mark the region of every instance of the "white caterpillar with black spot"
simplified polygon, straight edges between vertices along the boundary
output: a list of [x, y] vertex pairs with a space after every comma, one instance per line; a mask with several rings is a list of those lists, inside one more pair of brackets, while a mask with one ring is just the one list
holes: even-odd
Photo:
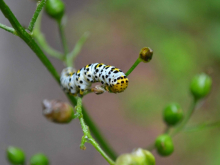
[[70, 94], [75, 95], [79, 94], [83, 95], [83, 92], [91, 88], [92, 83], [96, 82], [100, 82], [104, 85], [105, 89], [114, 93], [118, 93], [122, 92], [127, 88], [128, 84], [128, 79], [124, 73], [119, 69], [113, 66], [102, 64], [104, 63], [92, 63], [94, 64], [89, 64], [82, 68], [76, 72], [75, 72], [73, 68], [69, 67], [62, 70], [60, 81], [61, 81], [61, 85], [65, 92], [69, 92]]

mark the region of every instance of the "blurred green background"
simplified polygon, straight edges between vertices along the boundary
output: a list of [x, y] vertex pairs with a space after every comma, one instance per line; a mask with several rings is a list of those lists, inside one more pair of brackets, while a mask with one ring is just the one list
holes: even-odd
[[[66, 29], [67, 38], [69, 42], [69, 47], [72, 48], [75, 43], [85, 31], [89, 31], [91, 34], [82, 51], [76, 61], [77, 68], [80, 68], [89, 63], [101, 62], [107, 64], [116, 66], [126, 72], [136, 59], [141, 48], [145, 46], [151, 47], [154, 51], [154, 55], [152, 61], [146, 64], [142, 63], [134, 70], [129, 77], [129, 86], [124, 93], [115, 95], [106, 93], [102, 96], [98, 96], [91, 94], [84, 99], [87, 109], [111, 144], [119, 154], [131, 152], [133, 148], [140, 147], [144, 147], [152, 143], [157, 136], [162, 132], [165, 126], [162, 120], [162, 110], [169, 102], [178, 102], [186, 113], [190, 105], [192, 100], [189, 90], [189, 84], [194, 75], [204, 72], [210, 75], [213, 80], [213, 86], [210, 94], [205, 101], [202, 107], [195, 111], [188, 125], [193, 125], [206, 121], [215, 121], [220, 120], [220, 104], [219, 100], [220, 94], [220, 22], [220, 0], [185, 1], [163, 0], [148, 1], [144, 0], [112, 0], [104, 1], [98, 0], [77, 2], [79, 1], [64, 0], [67, 7], [68, 22]], [[219, 156], [220, 148], [220, 137], [219, 128], [215, 128], [197, 132], [181, 133], [174, 138], [175, 150], [174, 154], [169, 157], [163, 158], [159, 156], [155, 151], [157, 165], [166, 165], [171, 164], [186, 165], [192, 165], [196, 164], [205, 165], [220, 165], [220, 160]], [[94, 156], [86, 157], [84, 153], [77, 148], [71, 147], [68, 151], [64, 148], [59, 158], [63, 162], [67, 159], [64, 155], [70, 156], [69, 161], [66, 161], [65, 165], [71, 164], [72, 157], [77, 165], [89, 164], [81, 161], [86, 159], [92, 164], [106, 164], [102, 157], [94, 151], [91, 147], [87, 149], [86, 154], [96, 153]], [[42, 25], [42, 29], [51, 45], [61, 50], [56, 24], [51, 19], [44, 15]], [[37, 88], [42, 87], [48, 88], [47, 94], [41, 93], [33, 102], [49, 97], [54, 99], [54, 97], [64, 100], [67, 100], [55, 83], [51, 85], [52, 79], [47, 72], [39, 81], [50, 78], [51, 80], [42, 84]], [[79, 136], [77, 141], [75, 138], [76, 147], [80, 142], [81, 130], [72, 130], [72, 126], [68, 126], [66, 132], [71, 131]], [[45, 149], [48, 153], [54, 165], [59, 164], [53, 150]], [[31, 4], [29, 11], [33, 13], [35, 6], [35, 2], [26, 0], [22, 4]], [[61, 142], [53, 136], [47, 135], [47, 140], [52, 137], [51, 146]], [[60, 62], [51, 58], [51, 59], [60, 72], [63, 66]], [[24, 18], [24, 10], [21, 4], [17, 4], [23, 13], [23, 15], [18, 13], [18, 18]], [[22, 20], [24, 25], [28, 25], [28, 21], [33, 14], [28, 15], [27, 19]], [[78, 153], [80, 156], [71, 157], [70, 152]], [[61, 134], [55, 125], [50, 131], [57, 130], [57, 134]], [[20, 142], [11, 140], [17, 145]], [[47, 125], [46, 119], [41, 119]], [[45, 145], [38, 149], [42, 151]], [[40, 143], [39, 139], [35, 139], [37, 143]], [[56, 148], [63, 148], [62, 144]], [[18, 48], [14, 47], [15, 53]], [[68, 145], [72, 143], [67, 140]], [[13, 1], [8, 0], [13, 5]], [[35, 72], [39, 74], [39, 69]], [[9, 145], [11, 141], [6, 141]], [[29, 134], [30, 138], [34, 135]], [[39, 67], [42, 67], [39, 61]], [[65, 136], [71, 136], [66, 133]], [[1, 14], [0, 18], [4, 18]], [[39, 120], [40, 116], [35, 120]]]

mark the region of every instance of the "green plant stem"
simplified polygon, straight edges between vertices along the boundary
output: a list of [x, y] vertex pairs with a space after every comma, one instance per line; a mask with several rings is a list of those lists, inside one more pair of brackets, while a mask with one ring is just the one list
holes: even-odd
[[13, 27], [16, 31], [19, 37], [32, 49], [41, 61], [46, 67], [57, 81], [59, 82], [59, 75], [56, 71], [52, 64], [51, 63], [33, 39], [26, 31], [21, 25], [18, 21], [14, 15], [11, 11], [9, 7], [5, 4], [4, 0], [0, 0], [0, 8], [5, 17], [7, 18]]
[[43, 33], [41, 31], [41, 24], [42, 12], [41, 12], [38, 17], [37, 22], [36, 20], [35, 26], [33, 31], [33, 35], [37, 42], [44, 51], [49, 55], [56, 58], [62, 60], [63, 62], [64, 58], [64, 57], [62, 53], [50, 47], [45, 38]]
[[77, 103], [76, 110], [79, 115], [80, 124], [81, 124], [84, 135], [82, 138], [81, 148], [85, 148], [84, 145], [84, 144], [86, 141], [93, 145], [96, 149], [106, 160], [110, 165], [114, 165], [115, 164], [113, 160], [112, 161], [110, 157], [108, 157], [108, 156], [101, 148], [95, 140], [91, 135], [89, 129], [84, 120], [82, 110], [82, 98], [80, 97], [77, 98]]
[[[169, 136], [173, 136], [172, 137], [176, 135], [181, 131], [183, 130], [188, 121], [192, 115], [195, 109], [198, 104], [198, 100], [196, 99], [194, 99], [190, 108], [187, 112], [187, 113], [185, 117], [181, 123], [176, 127], [174, 131], [170, 133], [170, 127], [166, 127], [165, 131], [164, 132], [164, 133], [169, 134], [171, 135]], [[150, 151], [151, 151], [155, 149], [156, 148], [154, 143], [151, 144], [147, 147], [145, 148]], [[220, 126], [220, 123], [219, 124]]]
[[64, 59], [66, 59], [68, 52], [67, 40], [66, 39], [64, 29], [64, 25], [63, 21], [64, 17], [63, 18], [57, 21], [59, 27], [59, 31], [60, 35], [63, 48], [64, 52]]
[[132, 66], [126, 73], [125, 75], [128, 76], [137, 66], [141, 61], [141, 59], [139, 57]]
[[[101, 134], [99, 130], [95, 124], [91, 119], [91, 118], [88, 113], [85, 109], [83, 105], [82, 107], [82, 111], [84, 119], [86, 123], [89, 127], [93, 135], [94, 135], [96, 139], [99, 143], [99, 144], [108, 155], [114, 160], [116, 160], [117, 156], [117, 155], [110, 146]], [[77, 100], [72, 96], [67, 94], [68, 98], [73, 105], [76, 105], [77, 104]]]
[[[152, 143], [145, 148], [150, 151], [151, 151], [155, 149], [156, 147], [155, 146], [155, 142]], [[163, 134], [169, 134], [170, 130], [170, 126], [166, 126], [163, 132]]]
[[191, 132], [200, 131], [206, 129], [220, 127], [220, 121], [215, 121], [217, 122], [208, 122], [210, 123], [207, 122], [199, 124], [195, 126], [190, 126], [183, 129], [184, 132]]
[[[58, 83], [59, 85], [60, 81], [59, 75], [57, 72], [54, 67], [34, 40], [25, 30], [18, 21], [14, 15], [11, 11], [9, 7], [5, 4], [4, 0], [0, 0], [0, 9], [4, 15], [9, 21], [13, 27], [16, 31], [17, 35], [30, 47], [44, 65], [48, 70], [54, 78]], [[90, 130], [91, 130], [93, 134], [100, 143], [100, 145], [104, 145], [103, 149], [104, 148], [106, 150], [107, 154], [110, 153], [112, 154], [110, 156], [115, 159], [116, 157], [114, 153], [109, 146], [102, 136], [92, 120], [91, 119], [83, 107], [83, 110], [84, 118], [87, 124], [90, 125]], [[76, 99], [67, 95], [68, 99], [69, 97], [73, 105], [76, 105]]]
[[180, 126], [179, 124], [171, 134], [171, 136], [174, 136], [182, 130], [185, 126], [192, 115], [198, 103], [198, 100], [196, 99], [194, 99], [190, 108], [185, 116], [183, 120], [180, 124]]
[[82, 48], [82, 47], [89, 36], [89, 32], [85, 32], [82, 36], [78, 41], [73, 49], [67, 56], [67, 60], [66, 62], [68, 67], [73, 67], [73, 62], [77, 56], [80, 52]]
[[0, 23], [0, 28], [5, 30], [15, 35], [17, 35], [15, 30], [13, 29], [15, 28], [12, 28]]
[[37, 7], [32, 18], [28, 27], [28, 29], [31, 33], [32, 32], [36, 21], [38, 17], [46, 2], [46, 0], [41, 0], [37, 5]]

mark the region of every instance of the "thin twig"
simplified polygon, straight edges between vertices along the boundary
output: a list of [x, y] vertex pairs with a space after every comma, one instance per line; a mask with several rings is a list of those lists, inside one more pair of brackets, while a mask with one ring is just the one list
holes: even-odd
[[80, 147], [81, 145], [81, 149], [85, 149], [85, 145], [84, 147], [85, 142], [88, 142], [93, 145], [96, 149], [106, 160], [110, 165], [114, 165], [115, 164], [113, 160], [111, 160], [111, 158], [103, 151], [99, 145], [95, 140], [90, 133], [88, 126], [86, 125], [83, 117], [82, 110], [82, 98], [80, 97], [77, 98], [77, 103], [76, 110], [79, 115], [80, 124], [81, 124], [84, 135], [82, 138], [82, 141]]
[[125, 75], [128, 76], [137, 66], [141, 61], [141, 59], [139, 57], [132, 66], [126, 73]]
[[64, 30], [64, 26], [63, 19], [65, 19], [64, 16], [63, 18], [58, 21], [57, 21], [59, 28], [60, 35], [63, 48], [64, 52], [64, 58], [65, 60], [68, 53], [68, 47], [66, 38]]
[[82, 48], [82, 47], [89, 36], [89, 32], [85, 32], [82, 36], [78, 41], [73, 49], [67, 56], [66, 62], [68, 67], [73, 67], [73, 62], [77, 56], [80, 52]]
[[32, 18], [28, 27], [28, 29], [31, 33], [33, 31], [35, 23], [38, 17], [46, 2], [46, 0], [41, 0], [37, 5], [37, 7]]
[[17, 35], [15, 30], [13, 29], [15, 28], [12, 28], [0, 23], [0, 28], [5, 30], [15, 35]]
[[47, 42], [44, 35], [41, 31], [41, 24], [42, 12], [41, 12], [38, 17], [37, 22], [36, 20], [35, 26], [33, 31], [33, 35], [34, 37], [37, 41], [41, 48], [49, 55], [58, 59], [63, 60], [64, 60], [64, 57], [62, 53], [56, 50], [51, 47], [50, 46]]

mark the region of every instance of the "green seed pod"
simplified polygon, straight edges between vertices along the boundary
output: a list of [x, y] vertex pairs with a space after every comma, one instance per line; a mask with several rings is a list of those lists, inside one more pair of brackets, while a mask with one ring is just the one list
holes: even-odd
[[211, 89], [212, 81], [210, 77], [204, 73], [197, 75], [192, 79], [190, 87], [191, 92], [195, 99], [200, 99], [204, 97], [209, 93]]
[[43, 100], [42, 104], [43, 106], [43, 115], [49, 120], [55, 123], [64, 123], [62, 124], [69, 123], [73, 118], [73, 116], [74, 112], [73, 107], [69, 104], [65, 102], [63, 102], [56, 100]]
[[145, 163], [145, 157], [143, 156], [137, 156], [130, 154], [124, 154], [120, 156], [119, 156], [116, 161], [115, 165], [147, 165], [143, 163]]
[[45, 7], [46, 13], [53, 18], [57, 20], [61, 20], [62, 16], [63, 17], [65, 9], [65, 6], [63, 2], [61, 1], [63, 0], [47, 0]]
[[147, 150], [146, 150], [140, 148], [136, 149], [136, 150], [132, 152], [132, 154], [140, 157], [144, 157], [145, 158], [144, 163], [144, 165], [155, 165], [155, 159], [152, 153]]
[[115, 165], [155, 165], [155, 159], [154, 157], [149, 151], [141, 149], [142, 148], [139, 148], [137, 149], [130, 154], [124, 154], [118, 157], [116, 161]]
[[180, 104], [172, 103], [167, 106], [165, 108], [163, 112], [163, 118], [165, 122], [168, 126], [173, 126], [175, 125], [181, 121], [183, 117], [183, 112], [180, 106], [178, 105]]
[[174, 152], [174, 147], [173, 142], [170, 136], [166, 134], [162, 134], [164, 135], [161, 135], [156, 138], [155, 145], [158, 153], [162, 156], [167, 156], [171, 154], [172, 154], [173, 150]]
[[11, 146], [7, 148], [7, 158], [10, 163], [14, 165], [20, 165], [25, 163], [25, 154], [22, 149], [15, 147]]
[[145, 48], [142, 48], [139, 54], [139, 58], [144, 62], [146, 63], [150, 61], [152, 58], [153, 54], [153, 50], [152, 49], [148, 47], [143, 47]]
[[46, 155], [45, 157], [45, 155], [41, 153], [36, 153], [38, 154], [33, 155], [30, 160], [30, 165], [49, 165], [49, 161], [47, 157]]

